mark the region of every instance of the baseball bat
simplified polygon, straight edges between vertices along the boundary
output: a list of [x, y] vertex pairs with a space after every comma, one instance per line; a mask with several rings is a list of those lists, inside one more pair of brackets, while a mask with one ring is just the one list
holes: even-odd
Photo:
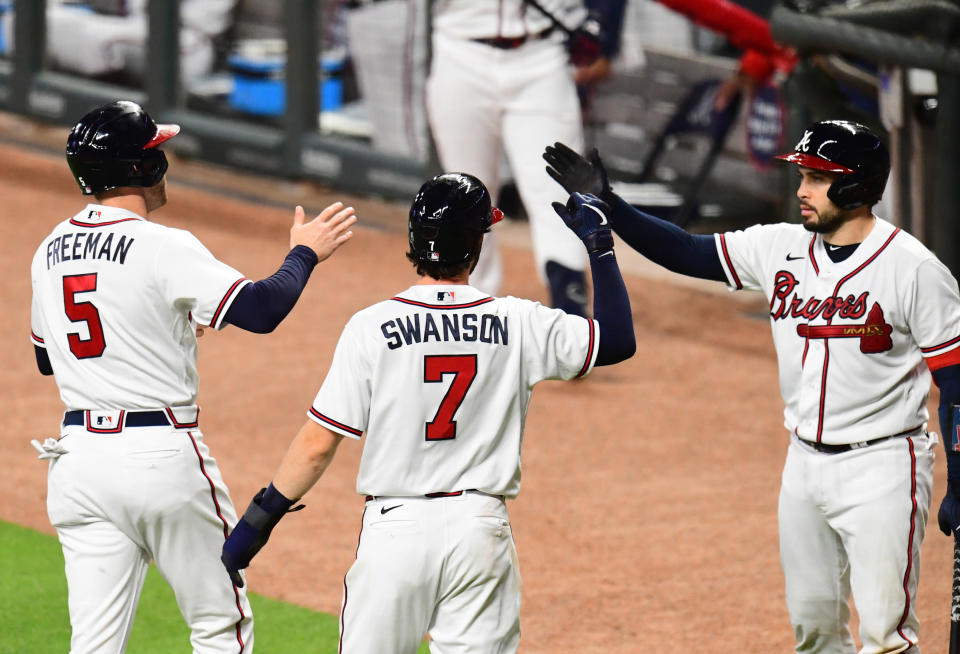
[[955, 535], [954, 540], [954, 550], [953, 569], [952, 592], [950, 612], [950, 621], [949, 654], [960, 654], [960, 536]]

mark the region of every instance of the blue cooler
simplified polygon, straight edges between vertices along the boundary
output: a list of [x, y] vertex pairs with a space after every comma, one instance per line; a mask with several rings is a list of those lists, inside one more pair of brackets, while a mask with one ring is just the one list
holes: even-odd
[[[285, 52], [276, 53], [276, 45], [260, 49], [252, 47], [230, 54], [227, 63], [233, 75], [233, 88], [229, 97], [229, 105], [236, 110], [251, 114], [269, 116], [283, 115], [285, 108]], [[334, 111], [340, 109], [343, 103], [343, 84], [340, 75], [343, 69], [345, 56], [343, 52], [333, 52], [324, 55], [320, 60], [321, 82], [318, 89], [321, 111]]]

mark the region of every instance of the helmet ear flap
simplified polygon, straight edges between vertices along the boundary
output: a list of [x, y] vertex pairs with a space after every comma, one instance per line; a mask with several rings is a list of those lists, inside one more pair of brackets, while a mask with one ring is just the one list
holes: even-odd
[[827, 192], [827, 197], [842, 210], [851, 210], [866, 205], [873, 205], [881, 199], [886, 180], [885, 176], [879, 174], [869, 175], [860, 170], [849, 174], [838, 177], [831, 185]]

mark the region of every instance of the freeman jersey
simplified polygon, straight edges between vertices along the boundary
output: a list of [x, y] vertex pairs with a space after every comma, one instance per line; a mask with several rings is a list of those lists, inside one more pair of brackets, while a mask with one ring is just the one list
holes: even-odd
[[198, 387], [196, 326], [224, 327], [223, 316], [241, 288], [249, 283], [238, 271], [219, 261], [189, 232], [152, 223], [131, 212], [92, 203], [74, 217], [59, 224], [39, 246], [32, 261], [32, 342], [47, 350], [66, 409], [142, 409], [195, 404]]
[[374, 305], [355, 314], [343, 329], [328, 373], [308, 414], [314, 421], [339, 434], [356, 439], [366, 432], [356, 489], [361, 495], [412, 496], [472, 489], [513, 498], [519, 491], [522, 432], [533, 386], [543, 379], [570, 379], [587, 374], [594, 365], [598, 343], [596, 322], [513, 297], [494, 298], [466, 285], [417, 285], [386, 301]]
[[[495, 37], [512, 38], [538, 34], [552, 27], [550, 19], [537, 9], [522, 0], [439, 0], [433, 3], [434, 8], [433, 29], [439, 33], [449, 36], [464, 39], [491, 38]], [[572, 30], [587, 16], [582, 3], [578, 0], [538, 0], [540, 4]]]
[[779, 362], [780, 388], [785, 404], [785, 426], [804, 440], [835, 444], [855, 443], [924, 426], [928, 419], [926, 404], [931, 382], [930, 370], [960, 362], [960, 297], [957, 283], [947, 268], [914, 237], [879, 218], [870, 234], [848, 259], [835, 264], [829, 257], [821, 236], [808, 232], [799, 224], [756, 225], [745, 230], [714, 235], [730, 289], [762, 290], [768, 299], [773, 336]]

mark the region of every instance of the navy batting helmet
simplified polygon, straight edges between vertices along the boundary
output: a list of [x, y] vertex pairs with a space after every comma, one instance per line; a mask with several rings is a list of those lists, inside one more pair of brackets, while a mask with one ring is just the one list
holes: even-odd
[[776, 157], [805, 167], [840, 174], [827, 191], [827, 197], [840, 208], [846, 210], [877, 203], [881, 198], [890, 172], [890, 160], [888, 150], [879, 137], [866, 127], [853, 121], [820, 121], [808, 127], [792, 152]]
[[481, 181], [472, 175], [461, 173], [446, 173], [433, 178], [422, 185], [411, 206], [408, 223], [409, 233], [410, 257], [416, 261], [452, 265], [466, 262], [479, 252], [483, 234], [502, 218], [502, 212], [492, 206], [490, 193]]
[[84, 115], [71, 131], [66, 148], [67, 162], [84, 195], [96, 194], [119, 187], [149, 187], [158, 183], [166, 172], [168, 164], [164, 153], [155, 148], [179, 132], [179, 125], [157, 125], [140, 105], [130, 101], [117, 101], [99, 107]]

